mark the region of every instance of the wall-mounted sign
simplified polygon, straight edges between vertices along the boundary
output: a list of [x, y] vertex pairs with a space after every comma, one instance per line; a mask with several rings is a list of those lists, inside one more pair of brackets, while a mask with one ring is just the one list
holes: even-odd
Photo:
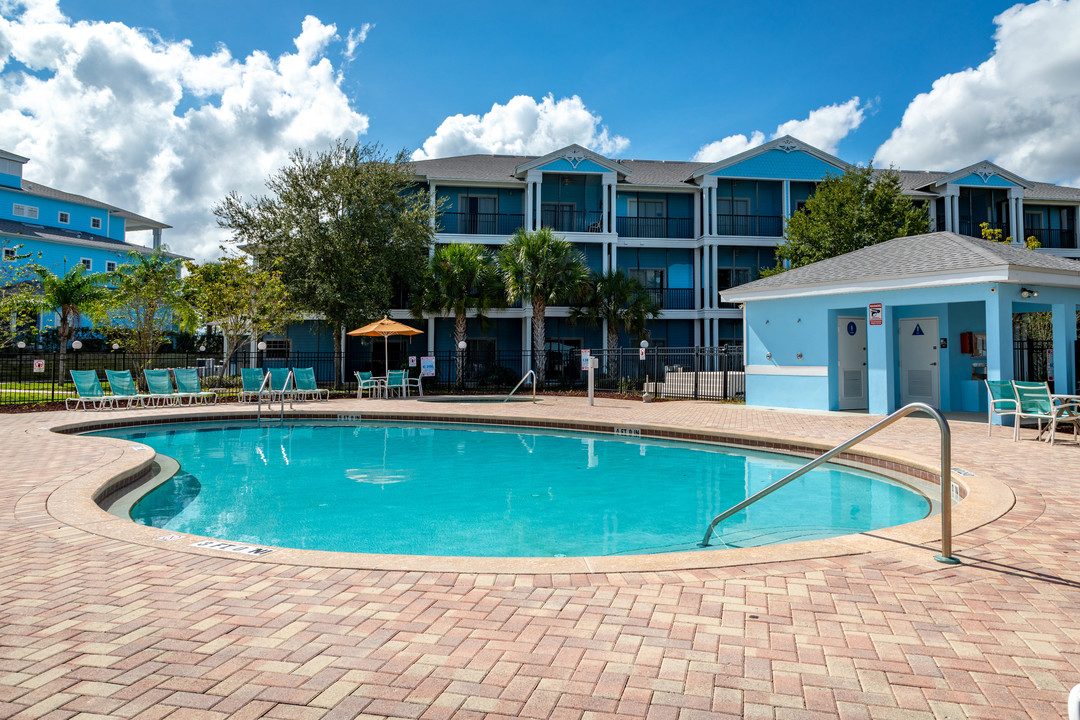
[[421, 377], [435, 377], [435, 356], [422, 356], [420, 359]]
[[874, 326], [883, 324], [883, 312], [881, 303], [871, 303], [869, 306], [869, 325]]
[[849, 335], [852, 336], [856, 335], [858, 328], [855, 322], [848, 322], [846, 326], [846, 330]]
[[409, 367], [416, 367], [417, 365], [417, 357], [415, 356], [409, 356]]
[[45, 360], [33, 360], [33, 373], [45, 373]]

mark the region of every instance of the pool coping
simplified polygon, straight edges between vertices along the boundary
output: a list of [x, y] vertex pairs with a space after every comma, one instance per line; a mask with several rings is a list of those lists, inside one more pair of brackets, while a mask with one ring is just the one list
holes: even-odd
[[[183, 412], [155, 409], [121, 417], [103, 415], [30, 431], [66, 434], [68, 441], [106, 443], [117, 451], [113, 458], [88, 469], [78, 478], [62, 483], [48, 496], [47, 511], [62, 523], [97, 535], [146, 546], [187, 553], [275, 564], [352, 569], [516, 574], [629, 573], [755, 565], [855, 555], [915, 546], [934, 552], [941, 537], [939, 515], [889, 528], [828, 539], [749, 548], [728, 548], [648, 555], [551, 558], [503, 558], [369, 554], [276, 548], [262, 556], [242, 556], [218, 548], [192, 547], [192, 543], [215, 539], [143, 526], [107, 513], [96, 502], [119, 488], [146, 479], [156, 455], [146, 444], [106, 437], [82, 437], [79, 433], [125, 427], [179, 423], [245, 421], [256, 420], [256, 411], [187, 409]], [[697, 442], [810, 458], [833, 446], [787, 438], [763, 438], [749, 432], [643, 423], [458, 413], [446, 415], [411, 409], [353, 413], [295, 409], [284, 414], [285, 420], [416, 422], [488, 425], [612, 434], [619, 428], [634, 437]], [[960, 477], [953, 473], [951, 481], [963, 500], [952, 507], [953, 538], [998, 519], [1012, 508], [1016, 499], [1008, 486], [993, 477]], [[906, 456], [865, 448], [840, 454], [835, 462], [884, 475], [917, 487], [937, 486], [937, 467]]]

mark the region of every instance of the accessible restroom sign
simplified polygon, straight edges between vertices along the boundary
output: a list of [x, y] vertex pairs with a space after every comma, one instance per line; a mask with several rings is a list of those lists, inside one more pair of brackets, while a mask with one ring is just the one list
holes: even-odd
[[883, 320], [882, 303], [871, 303], [869, 306], [869, 325], [874, 326], [883, 324]]

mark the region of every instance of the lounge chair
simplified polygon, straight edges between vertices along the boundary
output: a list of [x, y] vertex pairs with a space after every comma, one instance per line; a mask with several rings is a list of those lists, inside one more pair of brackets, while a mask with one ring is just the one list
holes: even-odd
[[126, 407], [130, 408], [137, 403], [139, 407], [144, 407], [151, 396], [139, 392], [130, 370], [119, 371], [105, 370], [106, 374], [113, 396], [118, 404], [122, 399], [127, 401]]
[[238, 396], [238, 402], [244, 403], [257, 401], [261, 393], [268, 393], [263, 388], [265, 377], [263, 370], [259, 368], [241, 368], [242, 389]]
[[174, 368], [173, 372], [178, 392], [191, 403], [206, 403], [212, 401], [217, 403], [217, 395], [214, 391], [202, 390], [197, 370], [193, 368]]
[[1020, 419], [1030, 418], [1038, 421], [1038, 439], [1042, 439], [1043, 429], [1043, 421], [1045, 420], [1050, 431], [1049, 441], [1052, 446], [1056, 436], [1057, 425], [1068, 424], [1073, 426], [1074, 437], [1080, 441], [1080, 404], [1074, 403], [1055, 404], [1047, 383], [1012, 381], [1018, 404], [1014, 429], [1014, 441], [1018, 440]]
[[329, 400], [330, 391], [326, 389], [322, 389], [318, 388], [315, 375], [313, 368], [294, 368], [293, 373], [296, 389], [296, 393], [297, 399], [302, 400], [312, 399], [319, 400]]
[[386, 391], [388, 398], [393, 392], [397, 392], [403, 398], [406, 393], [406, 388], [405, 379], [407, 375], [407, 371], [389, 371], [387, 375], [386, 384]]
[[270, 400], [287, 400], [291, 402], [296, 395], [291, 371], [287, 368], [273, 368], [268, 371], [270, 376], [269, 386], [270, 396]]
[[152, 405], [159, 403], [164, 405], [175, 404], [182, 404], [182, 395], [174, 390], [171, 376], [168, 369], [145, 369], [144, 373]]
[[76, 410], [81, 404], [84, 410], [92, 409], [101, 410], [107, 407], [117, 408], [117, 400], [115, 396], [106, 395], [95, 370], [69, 370], [78, 394], [77, 399], [65, 398], [65, 409], [72, 410], [71, 403], [75, 403]]
[[358, 388], [357, 399], [361, 399], [364, 391], [368, 391], [368, 397], [373, 397], [377, 394], [381, 395], [383, 383], [381, 381], [374, 378], [372, 372], [363, 372], [357, 371], [354, 373], [358, 382]]
[[1016, 393], [1010, 381], [997, 381], [985, 380], [989, 395], [988, 420], [988, 437], [991, 437], [992, 420], [994, 415], [1003, 416], [1014, 416], [1014, 423], [1016, 423], [1017, 405]]

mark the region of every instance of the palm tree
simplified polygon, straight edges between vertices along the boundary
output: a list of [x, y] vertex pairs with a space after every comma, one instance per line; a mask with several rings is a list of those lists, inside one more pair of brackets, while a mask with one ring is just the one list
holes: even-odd
[[[646, 336], [646, 320], [658, 318], [662, 308], [638, 279], [629, 277], [622, 269], [599, 273], [593, 272], [589, 283], [580, 300], [571, 310], [571, 317], [573, 321], [583, 320], [593, 326], [605, 320], [607, 325], [607, 348], [612, 351], [617, 350], [620, 328], [630, 335], [637, 335], [639, 339]], [[617, 372], [617, 353], [611, 352], [608, 356], [608, 375]]]
[[[472, 312], [483, 321], [487, 311], [504, 303], [505, 293], [492, 254], [482, 246], [470, 243], [444, 245], [436, 251], [430, 261], [428, 271], [418, 293], [414, 295], [411, 312], [419, 320], [426, 313], [454, 317], [454, 344], [456, 349], [467, 338], [467, 315]], [[456, 376], [459, 387], [463, 383], [464, 355], [456, 351]]]
[[588, 272], [583, 255], [569, 242], [553, 235], [550, 229], [543, 228], [532, 233], [520, 228], [510, 242], [500, 250], [499, 263], [509, 302], [523, 299], [531, 301], [533, 309], [533, 341], [534, 367], [538, 383], [544, 383], [546, 362], [545, 341], [546, 332], [545, 323], [547, 305], [565, 303], [578, 295], [587, 282]]
[[79, 326], [82, 314], [105, 299], [109, 292], [105, 284], [107, 277], [103, 274], [86, 274], [86, 267], [81, 263], [77, 263], [60, 277], [44, 267], [36, 264], [31, 266], [31, 270], [37, 277], [42, 292], [36, 303], [40, 310], [56, 312], [59, 316], [58, 336], [59, 346], [58, 375], [61, 383], [65, 382], [65, 365], [67, 346], [75, 329]]

